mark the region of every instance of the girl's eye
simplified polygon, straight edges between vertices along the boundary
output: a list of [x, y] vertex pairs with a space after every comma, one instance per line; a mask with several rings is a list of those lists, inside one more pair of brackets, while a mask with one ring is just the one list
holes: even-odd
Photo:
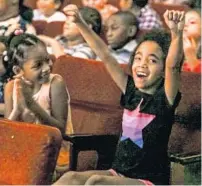
[[153, 59], [148, 60], [152, 63], [157, 63], [157, 60]]
[[111, 29], [114, 30], [118, 29], [118, 26], [112, 26]]
[[195, 24], [196, 22], [195, 21], [191, 21], [190, 24]]
[[41, 62], [38, 62], [32, 67], [36, 69], [40, 68], [42, 63]]
[[142, 59], [140, 57], [136, 56], [134, 59], [134, 61], [140, 61]]

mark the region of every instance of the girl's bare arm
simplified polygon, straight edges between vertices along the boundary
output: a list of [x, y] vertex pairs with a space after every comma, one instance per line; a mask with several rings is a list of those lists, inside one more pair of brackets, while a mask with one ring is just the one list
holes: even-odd
[[165, 89], [166, 95], [170, 105], [173, 105], [176, 96], [179, 89], [180, 83], [180, 74], [181, 64], [183, 57], [183, 42], [182, 37], [184, 25], [184, 12], [174, 11], [167, 11], [164, 15], [165, 20], [171, 32], [171, 42], [166, 60], [165, 75]]
[[4, 96], [5, 106], [4, 117], [11, 120], [17, 120], [19, 119], [20, 111], [19, 109], [15, 108], [13, 108], [13, 93], [14, 81], [11, 81], [7, 83], [4, 90]]

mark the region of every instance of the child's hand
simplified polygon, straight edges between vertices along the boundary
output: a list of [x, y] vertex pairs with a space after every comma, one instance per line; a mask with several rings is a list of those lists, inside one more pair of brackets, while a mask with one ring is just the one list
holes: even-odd
[[164, 14], [164, 18], [167, 25], [171, 31], [172, 32], [174, 32], [176, 34], [183, 31], [184, 27], [184, 20], [185, 16], [184, 11], [177, 11], [171, 10], [167, 10]]
[[25, 105], [29, 106], [31, 102], [33, 99], [32, 100], [33, 92], [33, 87], [31, 82], [25, 79], [24, 78], [22, 75], [16, 75], [15, 77], [14, 75], [15, 81], [17, 81], [20, 87], [20, 95], [25, 99], [22, 101], [25, 101]]
[[77, 6], [73, 4], [71, 4], [69, 5], [65, 7], [64, 6], [63, 12], [67, 15], [67, 19], [75, 23], [84, 22], [81, 15], [80, 16], [79, 10]]
[[25, 101], [22, 91], [21, 79], [20, 81], [20, 79], [16, 79], [14, 80], [13, 95], [13, 109], [19, 112], [20, 110], [20, 113], [23, 112], [24, 108], [26, 108], [27, 107]]
[[20, 24], [18, 23], [14, 24], [13, 24], [9, 27], [8, 28], [8, 29], [5, 34], [5, 36], [8, 36], [12, 33], [17, 29], [20, 29]]
[[196, 56], [197, 54], [197, 50], [198, 50], [196, 41], [192, 38], [184, 37], [183, 40], [183, 46], [185, 57], [189, 62], [193, 61], [190, 59], [197, 58]]

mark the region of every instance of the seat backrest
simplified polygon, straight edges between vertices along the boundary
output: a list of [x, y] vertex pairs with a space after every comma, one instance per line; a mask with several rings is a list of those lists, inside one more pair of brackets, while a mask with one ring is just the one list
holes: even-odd
[[37, 35], [44, 34], [44, 30], [46, 29], [47, 23], [48, 22], [44, 21], [38, 20], [39, 21], [35, 20], [37, 21], [32, 21], [32, 25], [33, 25], [36, 31]]
[[44, 185], [51, 184], [53, 174], [55, 167], [58, 154], [61, 144], [62, 139], [61, 134], [59, 130], [55, 128], [43, 125], [37, 125], [28, 123], [18, 122], [6, 120], [0, 120], [0, 184], [13, 185]]
[[176, 120], [173, 126], [169, 142], [169, 152], [173, 153], [188, 154], [200, 153], [201, 147], [201, 74], [188, 72], [182, 72], [181, 77], [181, 86], [180, 90], [182, 94], [182, 98], [178, 107], [177, 106], [176, 115]]
[[53, 69], [53, 73], [57, 73], [61, 75], [64, 79], [68, 88], [70, 94], [71, 100], [72, 116], [72, 120], [75, 133], [110, 134], [118, 134], [120, 131], [122, 110], [119, 105], [120, 95], [121, 97], [121, 92], [108, 73], [105, 68], [103, 63], [97, 61], [71, 57], [65, 56], [61, 56], [54, 64]]
[[40, 34], [45, 35], [51, 37], [56, 37], [57, 35], [61, 35], [63, 32], [63, 28], [64, 22], [62, 21], [55, 21], [48, 23], [46, 21], [38, 20], [39, 21], [35, 20], [37, 21], [32, 21], [32, 23], [36, 30], [36, 32], [39, 36]]
[[[68, 88], [70, 94], [71, 100], [71, 107], [73, 128], [75, 133], [80, 134], [119, 134], [121, 130], [122, 110], [119, 105], [120, 95], [121, 97], [121, 92], [108, 73], [105, 68], [103, 63], [98, 61], [84, 59], [64, 56], [62, 56], [54, 63], [53, 68], [53, 73], [57, 73], [61, 75], [64, 79]], [[84, 170], [93, 169], [96, 165], [96, 154], [91, 152], [80, 152], [77, 170]]]
[[185, 11], [189, 10], [189, 7], [185, 5], [174, 5], [158, 3], [151, 3], [151, 7], [158, 13], [163, 23], [164, 28], [168, 28], [164, 20], [163, 14], [164, 14], [167, 9], [170, 10], [176, 10], [183, 11], [187, 12]]
[[63, 31], [63, 27], [64, 23], [63, 21], [52, 21], [54, 22], [47, 23], [47, 24], [44, 30], [43, 34], [50, 37], [55, 37], [59, 35], [62, 35]]

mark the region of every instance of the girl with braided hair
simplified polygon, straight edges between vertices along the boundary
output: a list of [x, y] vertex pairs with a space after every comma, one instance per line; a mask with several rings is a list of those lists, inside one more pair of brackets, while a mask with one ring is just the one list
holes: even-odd
[[[4, 94], [5, 92], [5, 118], [12, 120], [28, 122], [37, 124], [41, 124], [50, 126], [58, 128], [63, 135], [66, 131], [67, 123], [71, 124], [69, 114], [69, 95], [66, 87], [62, 77], [56, 74], [51, 74], [51, 68], [52, 62], [46, 50], [44, 43], [35, 36], [30, 34], [21, 33], [21, 31], [15, 31], [8, 40], [8, 48], [7, 53], [4, 57], [7, 61], [7, 69], [12, 69], [14, 74], [13, 79], [6, 84]], [[66, 160], [61, 160], [60, 158], [61, 152], [58, 161], [58, 165], [63, 165], [68, 162], [68, 158], [66, 155]], [[65, 154], [67, 152], [66, 145], [63, 143], [61, 151]], [[67, 130], [71, 130], [71, 125], [69, 125]]]

